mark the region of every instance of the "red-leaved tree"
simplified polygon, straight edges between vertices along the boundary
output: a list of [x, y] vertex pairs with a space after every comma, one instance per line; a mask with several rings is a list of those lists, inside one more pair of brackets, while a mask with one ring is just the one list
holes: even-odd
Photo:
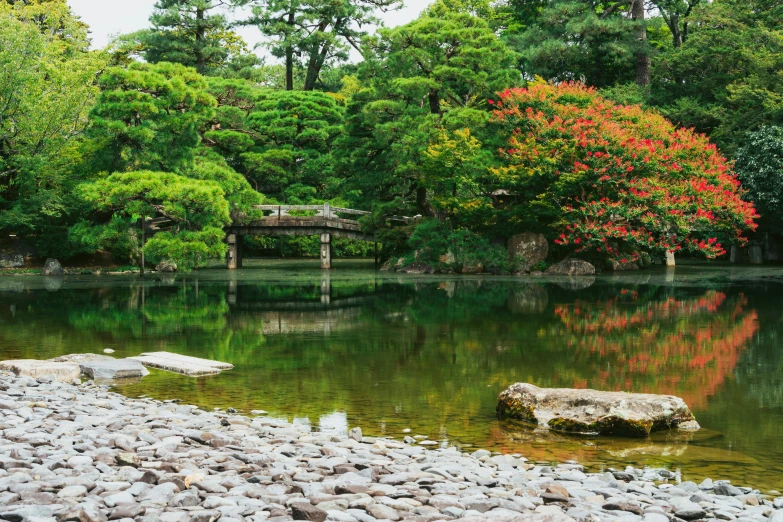
[[756, 229], [755, 220], [758, 216], [752, 204], [743, 200], [744, 193], [729, 163], [705, 137], [690, 130], [679, 129], [660, 115], [637, 106], [621, 106], [600, 97], [595, 90], [578, 83], [551, 84], [537, 82], [525, 88], [507, 90], [488, 102], [495, 106], [494, 119], [509, 135], [507, 146], [500, 151], [504, 165], [493, 170], [497, 184], [525, 196], [520, 205], [540, 205], [555, 209], [549, 224], [559, 235], [555, 242], [589, 258], [626, 263], [637, 261], [641, 253], [690, 252], [712, 258], [725, 254], [724, 245], [745, 243], [743, 232]]

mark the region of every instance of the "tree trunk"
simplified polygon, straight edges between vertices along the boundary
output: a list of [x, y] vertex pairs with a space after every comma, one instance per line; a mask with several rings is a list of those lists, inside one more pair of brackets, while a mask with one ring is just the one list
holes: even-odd
[[439, 92], [436, 90], [431, 90], [428, 95], [428, 99], [430, 110], [432, 114], [440, 115], [441, 113]]
[[[292, 43], [288, 40], [287, 44], [285, 61], [286, 73], [285, 81], [286, 85], [285, 88], [288, 92], [294, 90], [293, 83], [293, 59], [294, 51]], [[290, 11], [287, 22], [289, 26], [293, 27], [295, 22], [295, 13]]]
[[206, 57], [204, 53], [205, 27], [204, 23], [205, 17], [205, 12], [203, 8], [197, 8], [196, 15], [196, 51], [197, 69], [200, 74], [204, 74], [206, 69]]
[[636, 83], [641, 86], [646, 86], [650, 84], [651, 78], [651, 61], [647, 51], [647, 32], [645, 22], [645, 9], [643, 0], [633, 0], [632, 9], [632, 20], [637, 23], [636, 32], [636, 38], [640, 48], [636, 54]]
[[430, 217], [434, 217], [436, 214], [433, 208], [429, 203], [427, 196], [427, 191], [426, 187], [418, 186], [416, 192], [417, 207], [420, 213], [425, 216]]
[[672, 34], [674, 47], [677, 48], [681, 47], [683, 43], [683, 36], [679, 26], [679, 15], [673, 14], [670, 19], [671, 21], [669, 25], [670, 30]]
[[[329, 48], [329, 42], [324, 42], [320, 44], [316, 41], [311, 46], [304, 86], [304, 91], [310, 91], [314, 90], [315, 84], [320, 74], [321, 69]], [[318, 32], [324, 32], [328, 26], [328, 22], [320, 21], [318, 28]], [[334, 29], [337, 30], [337, 24]]]

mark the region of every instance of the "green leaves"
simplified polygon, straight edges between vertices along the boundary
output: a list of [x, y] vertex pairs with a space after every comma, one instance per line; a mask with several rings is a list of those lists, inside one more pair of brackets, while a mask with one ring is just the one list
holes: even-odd
[[745, 145], [738, 150], [736, 157], [736, 169], [738, 176], [761, 215], [761, 221], [773, 229], [780, 227], [783, 222], [783, 127], [764, 127], [759, 131], [748, 134]]
[[[220, 80], [215, 83], [215, 89], [224, 105], [222, 112], [216, 99], [209, 94], [207, 81], [192, 69], [176, 64], [131, 64], [128, 68], [112, 67], [101, 78], [102, 92], [92, 113], [93, 125], [90, 130], [94, 168], [112, 173], [80, 188], [80, 195], [95, 211], [94, 228], [118, 231], [118, 217], [127, 220], [144, 216], [169, 219], [170, 225], [150, 238], [145, 250], [150, 260], [172, 259], [184, 268], [194, 267], [211, 257], [221, 257], [225, 251], [223, 227], [234, 221], [241, 222], [256, 214], [252, 206], [263, 203], [263, 196], [251, 187], [245, 178], [234, 170], [219, 153], [217, 149], [238, 154], [254, 144], [252, 137], [242, 131], [243, 111], [255, 105], [245, 83], [238, 80]], [[89, 234], [83, 248], [115, 248], [126, 243], [115, 240], [128, 234]], [[216, 119], [219, 114], [239, 127], [223, 129]], [[211, 150], [202, 145], [202, 131], [205, 139]]]
[[166, 218], [170, 221], [168, 229], [153, 236], [144, 248], [152, 262], [171, 259], [184, 268], [191, 268], [209, 258], [220, 257], [225, 253], [223, 227], [230, 223], [229, 207], [224, 191], [217, 182], [208, 180], [196, 180], [170, 173], [146, 171], [117, 173], [95, 182], [80, 186], [80, 195], [98, 211], [115, 216], [111, 223], [116, 223], [116, 217], [135, 218], [156, 216]]
[[75, 145], [87, 125], [88, 111], [98, 92], [94, 78], [105, 64], [104, 55], [84, 51], [87, 45], [86, 36], [64, 3], [54, 2], [45, 6], [36, 4], [10, 6], [4, 3], [0, 4], [0, 232], [21, 235], [41, 234], [49, 227], [56, 227], [72, 207], [70, 188], [73, 182], [74, 167], [80, 159], [75, 155]]
[[554, 0], [541, 10], [527, 29], [517, 35], [509, 35], [514, 48], [518, 49], [522, 57], [521, 63], [524, 74], [528, 77], [538, 75], [553, 81], [585, 81], [588, 85], [601, 87], [634, 80], [634, 65], [635, 57], [638, 52], [648, 52], [644, 42], [639, 42], [635, 34], [635, 24], [625, 17], [621, 9], [606, 17], [607, 2], [587, 2], [583, 0]]
[[286, 90], [294, 90], [294, 68], [304, 69], [304, 91], [310, 91], [314, 89], [325, 66], [331, 63], [348, 59], [349, 48], [358, 49], [362, 38], [367, 33], [363, 28], [372, 25], [380, 25], [380, 20], [375, 16], [376, 12], [396, 9], [402, 5], [401, 0], [234, 0], [235, 4], [250, 7], [253, 15], [243, 23], [257, 26], [263, 35], [271, 39], [268, 45], [273, 55], [284, 59], [286, 67]]
[[[445, 167], [431, 167], [434, 177], [428, 181], [423, 153], [438, 140], [442, 130], [450, 132], [462, 131], [468, 126], [475, 134], [485, 125], [488, 118], [486, 99], [494, 92], [520, 82], [519, 74], [512, 68], [515, 57], [498, 38], [486, 22], [468, 14], [445, 9], [439, 17], [425, 15], [409, 24], [394, 29], [378, 31], [380, 36], [366, 43], [368, 59], [360, 66], [359, 75], [365, 88], [352, 96], [347, 108], [346, 132], [337, 142], [342, 171], [349, 176], [345, 187], [361, 192], [366, 205], [397, 201], [405, 207], [402, 212], [432, 214], [435, 210], [428, 200], [428, 190], [438, 192], [443, 184], [434, 180], [447, 178]], [[368, 56], [371, 48], [376, 55]]]
[[215, 122], [205, 134], [206, 142], [217, 151], [265, 193], [282, 197], [284, 188], [293, 183], [301, 183], [318, 188], [324, 198], [328, 196], [322, 190], [333, 174], [332, 145], [342, 128], [344, 109], [337, 104], [333, 96], [322, 92], [278, 91], [241, 86], [237, 81], [215, 81], [210, 78], [210, 88], [219, 101]]
[[193, 70], [178, 64], [164, 63], [155, 65], [134, 63], [127, 68], [111, 67], [103, 74], [100, 81], [102, 91], [91, 113], [92, 125], [89, 134], [100, 145], [93, 162], [97, 171], [119, 172], [142, 169], [175, 171], [192, 159], [193, 150], [200, 142], [199, 131], [203, 121], [212, 116], [216, 102], [206, 91], [207, 85], [203, 78]]
[[694, 126], [698, 131], [708, 133], [724, 152], [731, 154], [743, 144], [745, 132], [759, 130], [763, 125], [783, 125], [783, 90], [779, 71], [783, 68], [783, 30], [762, 22], [769, 13], [759, 9], [751, 9], [747, 2], [720, 0], [704, 6], [692, 15], [694, 23], [686, 42], [663, 57], [655, 67], [653, 101], [662, 107], [666, 116], [684, 126]]

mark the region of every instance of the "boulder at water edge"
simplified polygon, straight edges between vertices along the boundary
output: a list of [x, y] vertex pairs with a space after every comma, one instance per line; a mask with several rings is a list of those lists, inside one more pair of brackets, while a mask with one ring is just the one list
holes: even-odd
[[510, 259], [521, 258], [523, 261], [521, 268], [522, 271], [528, 271], [534, 266], [546, 260], [549, 252], [549, 246], [547, 240], [542, 234], [528, 233], [522, 233], [510, 237], [507, 242], [507, 248]]
[[545, 274], [552, 275], [564, 275], [568, 276], [585, 275], [594, 275], [596, 272], [595, 266], [588, 262], [578, 259], [566, 259], [548, 268]]
[[170, 260], [164, 260], [159, 263], [156, 267], [156, 272], [166, 273], [170, 273], [177, 272], [178, 268], [177, 264]]
[[62, 266], [57, 259], [50, 258], [47, 259], [43, 268], [42, 273], [45, 276], [54, 276], [63, 275], [64, 271]]
[[399, 272], [403, 273], [412, 274], [431, 274], [435, 272], [435, 268], [430, 265], [423, 263], [415, 262], [399, 269]]
[[582, 389], [552, 389], [540, 388], [527, 383], [515, 383], [500, 394], [496, 412], [500, 418], [510, 418], [535, 423], [556, 431], [586, 434], [607, 434], [627, 436], [644, 437], [654, 431], [675, 428], [697, 430], [699, 426], [684, 400], [673, 396], [602, 391]]
[[637, 263], [628, 261], [624, 262], [621, 260], [611, 260], [610, 265], [613, 271], [630, 271], [639, 270], [640, 267]]
[[23, 268], [25, 265], [25, 261], [24, 257], [20, 254], [0, 254], [0, 268]]

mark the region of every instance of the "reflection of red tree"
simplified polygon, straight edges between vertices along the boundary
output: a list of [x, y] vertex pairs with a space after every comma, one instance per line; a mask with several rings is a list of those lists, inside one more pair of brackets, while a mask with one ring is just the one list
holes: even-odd
[[692, 407], [702, 407], [732, 373], [747, 342], [758, 330], [756, 311], [744, 311], [748, 300], [743, 296], [730, 300], [723, 292], [711, 291], [700, 297], [683, 299], [671, 298], [660, 301], [642, 301], [635, 292], [623, 291], [620, 296], [602, 303], [577, 302], [555, 307], [555, 312], [572, 336], [567, 344], [579, 353], [588, 354], [590, 375], [573, 376], [573, 386], [655, 393], [665, 393], [679, 395]]

